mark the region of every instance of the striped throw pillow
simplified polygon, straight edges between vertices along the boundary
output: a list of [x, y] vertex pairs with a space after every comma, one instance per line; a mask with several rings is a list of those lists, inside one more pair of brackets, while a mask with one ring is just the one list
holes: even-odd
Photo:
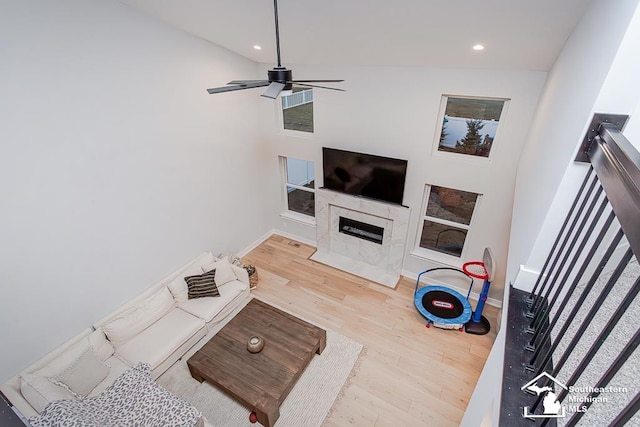
[[215, 282], [215, 270], [199, 275], [185, 277], [184, 279], [187, 284], [188, 290], [188, 299], [192, 299], [206, 297], [219, 297], [220, 295]]

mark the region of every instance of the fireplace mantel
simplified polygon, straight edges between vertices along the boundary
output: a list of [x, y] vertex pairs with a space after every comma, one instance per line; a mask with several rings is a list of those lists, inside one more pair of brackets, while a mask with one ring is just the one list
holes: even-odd
[[[316, 193], [316, 218], [317, 250], [310, 258], [314, 260], [395, 289], [400, 276], [403, 263], [410, 216], [410, 208], [402, 206], [349, 195], [325, 189], [318, 189]], [[351, 233], [340, 232], [340, 218], [349, 220]], [[381, 230], [382, 238], [373, 240], [365, 237], [371, 234], [372, 229]], [[365, 224], [362, 230], [358, 230], [358, 223]]]

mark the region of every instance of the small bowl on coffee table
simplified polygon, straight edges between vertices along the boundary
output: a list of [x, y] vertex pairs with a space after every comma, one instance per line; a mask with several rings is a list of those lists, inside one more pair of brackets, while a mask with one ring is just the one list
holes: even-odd
[[253, 336], [248, 339], [247, 344], [247, 350], [252, 353], [259, 353], [264, 347], [264, 343], [265, 345], [264, 339], [258, 336]]

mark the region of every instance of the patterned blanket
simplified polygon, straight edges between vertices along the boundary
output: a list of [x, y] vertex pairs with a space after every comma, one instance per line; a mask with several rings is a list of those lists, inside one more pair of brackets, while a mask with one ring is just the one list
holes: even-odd
[[166, 426], [195, 427], [201, 417], [201, 413], [189, 403], [179, 398], [152, 380], [150, 365], [141, 363], [124, 372], [106, 389], [98, 395], [74, 400], [60, 400], [49, 403], [40, 415], [32, 417], [29, 421], [33, 427], [112, 427], [135, 426], [155, 427]]

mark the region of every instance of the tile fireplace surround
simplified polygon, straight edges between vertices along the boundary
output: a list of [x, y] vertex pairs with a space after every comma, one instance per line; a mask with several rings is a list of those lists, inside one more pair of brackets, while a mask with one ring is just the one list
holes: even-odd
[[[392, 288], [396, 287], [401, 274], [408, 231], [410, 212], [408, 207], [353, 196], [325, 189], [318, 189], [316, 193], [316, 215], [317, 251], [312, 255], [311, 259], [334, 267]], [[341, 231], [341, 217], [343, 218]], [[362, 228], [357, 225], [363, 223]]]

